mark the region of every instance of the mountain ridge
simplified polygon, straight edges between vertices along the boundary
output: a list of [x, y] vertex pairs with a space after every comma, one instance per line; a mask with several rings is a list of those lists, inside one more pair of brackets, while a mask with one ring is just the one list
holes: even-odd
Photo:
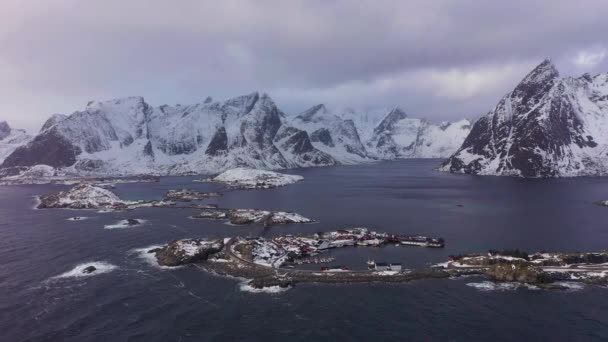
[[[283, 113], [269, 95], [254, 92], [222, 101], [216, 101], [209, 97], [203, 102], [190, 105], [163, 105], [156, 107], [149, 105], [143, 97], [136, 96], [100, 101], [90, 101], [83, 110], [68, 115], [54, 114], [44, 124], [40, 132], [10, 153], [1, 164], [2, 169], [22, 169], [41, 164], [49, 165], [63, 173], [80, 176], [157, 174], [168, 175], [199, 173], [217, 173], [230, 168], [244, 166], [265, 169], [278, 169], [360, 163], [410, 156], [405, 154], [383, 155], [360, 135], [361, 130], [374, 131], [380, 123], [373, 121], [373, 128], [357, 126], [356, 115], [350, 118], [331, 112], [325, 105], [319, 104], [295, 116]], [[400, 118], [395, 118], [393, 125], [400, 125]], [[440, 131], [439, 126], [427, 124], [436, 128]], [[451, 147], [457, 149], [459, 142]]]

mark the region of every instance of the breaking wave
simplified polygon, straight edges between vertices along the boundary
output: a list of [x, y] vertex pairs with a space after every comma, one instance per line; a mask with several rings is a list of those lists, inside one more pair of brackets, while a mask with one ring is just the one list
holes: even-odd
[[257, 293], [276, 294], [284, 292], [290, 289], [290, 287], [284, 288], [283, 288], [279, 286], [275, 286], [265, 287], [261, 289], [255, 288], [248, 284], [249, 280], [245, 280], [239, 284], [239, 287], [240, 291], [244, 292]]
[[516, 290], [519, 288], [525, 288], [529, 290], [538, 290], [539, 288], [533, 285], [521, 283], [513, 282], [504, 282], [498, 283], [490, 281], [481, 281], [483, 282], [468, 283], [465, 285], [476, 288], [477, 290], [484, 291], [511, 291]]
[[[51, 278], [54, 279], [71, 278], [84, 277], [88, 277], [106, 273], [108, 273], [118, 268], [118, 266], [102, 261], [94, 261], [80, 264], [76, 266], [71, 270]], [[90, 266], [94, 266], [96, 270], [90, 273], [83, 273], [84, 269]]]

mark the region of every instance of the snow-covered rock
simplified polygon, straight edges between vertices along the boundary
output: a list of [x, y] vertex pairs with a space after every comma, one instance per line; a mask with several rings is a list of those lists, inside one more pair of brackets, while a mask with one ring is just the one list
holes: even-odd
[[64, 191], [54, 194], [40, 196], [40, 203], [37, 208], [59, 208], [82, 209], [90, 209], [107, 208], [125, 205], [125, 202], [121, 201], [119, 197], [111, 191], [106, 189], [88, 184], [80, 184], [67, 191]]
[[211, 179], [212, 181], [224, 183], [230, 186], [234, 187], [250, 189], [269, 188], [283, 186], [295, 183], [304, 179], [302, 176], [279, 173], [278, 172], [262, 170], [246, 168], [236, 168], [234, 169], [230, 169]]
[[608, 157], [605, 152], [608, 146], [608, 74], [601, 74], [593, 76], [586, 74], [578, 78], [568, 77], [560, 77], [559, 72], [549, 60], [545, 60], [533, 70], [516, 86], [514, 90], [503, 97], [493, 110], [478, 120], [460, 148], [441, 166], [440, 170], [458, 173], [528, 177], [555, 177], [601, 175], [608, 175]]
[[155, 255], [159, 265], [164, 266], [179, 266], [205, 260], [211, 255], [220, 252], [224, 247], [224, 240], [222, 239], [209, 241], [200, 239], [183, 239], [170, 242], [169, 244], [155, 250]]

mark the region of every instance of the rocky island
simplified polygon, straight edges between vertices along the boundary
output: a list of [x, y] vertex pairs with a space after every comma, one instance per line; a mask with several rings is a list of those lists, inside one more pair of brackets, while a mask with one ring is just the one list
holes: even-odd
[[315, 221], [293, 212], [276, 211], [278, 212], [264, 210], [252, 209], [207, 209], [192, 218], [227, 220], [232, 224], [237, 225], [245, 225], [255, 223], [262, 223], [267, 226], [277, 224], [304, 223], [313, 223]]
[[179, 190], [171, 190], [167, 191], [165, 195], [165, 199], [169, 201], [181, 201], [186, 202], [206, 199], [216, 197], [220, 197], [222, 193], [212, 192], [201, 192], [193, 190], [187, 189], [183, 189]]
[[87, 183], [82, 183], [75, 186], [68, 190], [53, 194], [43, 195], [38, 197], [39, 200], [38, 209], [101, 209], [105, 211], [110, 210], [127, 210], [145, 207], [174, 207], [172, 202], [164, 201], [129, 201], [121, 200], [115, 193], [108, 189]]
[[62, 191], [56, 194], [44, 195], [39, 197], [40, 202], [38, 206], [39, 209], [48, 208], [90, 209], [109, 208], [127, 208], [127, 203], [123, 201], [115, 194], [111, 191], [106, 189], [88, 184], [80, 184], [67, 191]]
[[166, 266], [178, 266], [195, 263], [201, 269], [217, 274], [249, 279], [246, 285], [255, 289], [291, 287], [298, 283], [354, 283], [377, 282], [406, 282], [420, 279], [443, 278], [475, 275], [496, 282], [518, 282], [545, 289], [568, 289], [562, 282], [582, 282], [590, 284], [608, 285], [608, 252], [594, 253], [543, 253], [529, 254], [518, 251], [492, 251], [487, 255], [474, 254], [455, 256], [451, 256], [448, 262], [434, 265], [430, 268], [417, 270], [401, 269], [400, 263], [397, 269], [388, 271], [377, 265], [366, 271], [350, 270], [344, 267], [331, 267], [316, 271], [295, 268], [299, 261], [321, 253], [328, 249], [352, 246], [378, 246], [365, 242], [374, 239], [387, 242], [391, 234], [373, 232], [363, 228], [353, 228], [319, 234], [296, 236], [291, 235], [279, 236], [270, 239], [262, 238], [227, 238], [220, 240], [189, 239], [173, 241], [163, 247], [147, 251], [154, 254], [159, 265]]

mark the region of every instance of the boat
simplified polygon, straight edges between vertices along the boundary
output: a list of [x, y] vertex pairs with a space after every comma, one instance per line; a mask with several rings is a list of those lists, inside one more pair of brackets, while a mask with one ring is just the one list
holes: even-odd
[[373, 268], [374, 268], [376, 264], [374, 260], [372, 259], [368, 259], [367, 264], [368, 268], [372, 269]]

